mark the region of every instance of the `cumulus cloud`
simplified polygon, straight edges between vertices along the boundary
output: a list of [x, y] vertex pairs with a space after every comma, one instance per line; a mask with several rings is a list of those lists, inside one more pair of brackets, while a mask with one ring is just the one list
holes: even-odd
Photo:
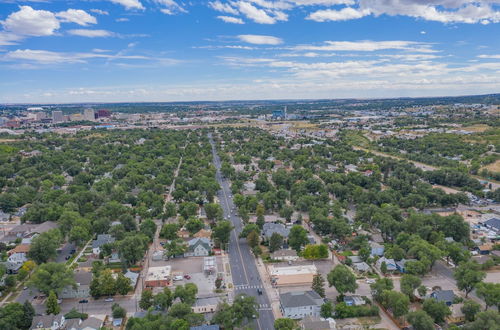
[[68, 31], [68, 34], [76, 36], [88, 37], [92, 38], [99, 37], [111, 37], [115, 35], [114, 33], [106, 30], [101, 30], [81, 29], [73, 29]]
[[274, 24], [277, 20], [273, 17], [268, 14], [265, 10], [257, 8], [250, 3], [243, 1], [239, 1], [237, 4], [239, 11], [249, 19], [257, 23], [264, 24]]
[[103, 15], [109, 15], [109, 12], [99, 9], [90, 9], [90, 12], [92, 12], [96, 14]]
[[53, 35], [60, 26], [60, 24], [54, 13], [44, 10], [36, 10], [29, 6], [20, 6], [19, 11], [12, 13], [1, 23], [6, 31], [11, 32], [17, 35], [28, 36], [48, 36]]
[[238, 37], [241, 41], [253, 44], [268, 45], [275, 45], [282, 44], [283, 40], [280, 38], [272, 36], [262, 35], [238, 35]]
[[97, 22], [96, 18], [83, 10], [77, 9], [68, 9], [68, 10], [61, 12], [57, 13], [56, 16], [62, 22], [68, 22], [75, 23], [79, 25], [86, 26], [90, 24], [96, 24]]
[[169, 15], [174, 15], [178, 13], [187, 13], [187, 10], [178, 4], [176, 1], [172, 0], [153, 0], [162, 7], [160, 10], [163, 13]]
[[229, 16], [217, 16], [217, 18], [227, 23], [240, 24], [244, 24], [243, 20], [240, 18]]
[[323, 10], [319, 10], [310, 14], [306, 19], [313, 20], [318, 22], [333, 21], [341, 21], [354, 19], [358, 19], [370, 14], [370, 10], [361, 10], [350, 7], [347, 7], [340, 10], [335, 10], [329, 9]]
[[113, 3], [118, 4], [123, 6], [128, 10], [133, 9], [137, 9], [142, 10], [145, 8], [139, 0], [108, 0], [111, 1]]
[[239, 13], [238, 11], [229, 4], [227, 3], [222, 3], [221, 1], [217, 0], [218, 1], [209, 2], [209, 6], [215, 10], [221, 12], [230, 14], [234, 15], [238, 15]]

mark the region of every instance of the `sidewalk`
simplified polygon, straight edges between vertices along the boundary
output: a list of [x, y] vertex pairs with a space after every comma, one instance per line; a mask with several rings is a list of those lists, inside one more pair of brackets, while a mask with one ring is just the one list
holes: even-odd
[[258, 258], [256, 261], [257, 268], [261, 279], [264, 286], [264, 289], [270, 301], [271, 306], [275, 319], [282, 318], [282, 314], [280, 310], [279, 294], [278, 289], [273, 287], [271, 283], [270, 278], [268, 274], [267, 269], [261, 258]]

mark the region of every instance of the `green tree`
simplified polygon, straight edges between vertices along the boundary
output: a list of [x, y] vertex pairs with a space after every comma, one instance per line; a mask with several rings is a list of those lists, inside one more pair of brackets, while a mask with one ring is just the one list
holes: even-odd
[[276, 233], [273, 233], [270, 238], [269, 243], [269, 251], [272, 253], [282, 248], [283, 244], [283, 238], [280, 234]]
[[421, 280], [419, 277], [409, 274], [404, 274], [401, 279], [400, 285], [401, 287], [401, 292], [402, 292], [408, 296], [412, 301], [415, 297], [414, 293], [416, 288], [418, 288], [421, 284]]
[[473, 261], [469, 261], [460, 264], [456, 269], [454, 273], [454, 277], [457, 283], [457, 287], [461, 290], [464, 290], [467, 298], [469, 293], [485, 278], [486, 274], [480, 270], [480, 266], [477, 262]]
[[481, 312], [476, 315], [475, 321], [467, 324], [462, 327], [467, 330], [486, 330], [484, 329], [493, 330], [499, 330], [500, 318], [500, 313], [496, 311], [492, 310]]
[[387, 274], [388, 268], [387, 270], [387, 265], [385, 261], [382, 261], [380, 268], [380, 270], [382, 273], [383, 274]]
[[196, 294], [198, 293], [198, 289], [196, 285], [193, 283], [188, 283], [183, 286], [181, 285], [177, 286], [174, 293], [174, 297], [180, 299], [182, 303], [185, 303], [189, 305], [193, 305], [195, 303], [196, 299]]
[[381, 302], [382, 294], [384, 291], [388, 290], [392, 290], [394, 287], [392, 280], [388, 278], [381, 278], [376, 280], [376, 282], [370, 285], [373, 294], [373, 298], [378, 302]]
[[242, 294], [238, 294], [235, 298], [232, 306], [227, 305], [229, 304], [224, 303], [218, 306], [218, 309], [213, 318], [212, 323], [218, 324], [222, 325], [225, 329], [232, 329], [235, 327], [240, 327], [244, 322], [258, 317], [259, 313], [258, 314], [257, 308], [258, 304], [256, 302], [255, 297]]
[[145, 235], [139, 234], [128, 236], [123, 240], [116, 243], [117, 245], [120, 256], [125, 263], [129, 266], [134, 265], [138, 261], [142, 259], [146, 250], [148, 246], [148, 239]]
[[161, 228], [160, 236], [168, 240], [172, 240], [178, 238], [177, 233], [180, 228], [179, 229], [179, 225], [174, 223], [175, 224], [167, 224], [163, 225], [162, 230]]
[[297, 328], [296, 322], [293, 320], [289, 318], [278, 318], [280, 319], [276, 319], [274, 323], [274, 329], [277, 330], [293, 330]]
[[114, 303], [112, 306], [112, 315], [114, 319], [120, 318], [124, 318], [126, 315], [126, 310], [117, 303]]
[[29, 282], [28, 281], [28, 286], [37, 288], [40, 291], [48, 295], [52, 290], [56, 293], [60, 293], [64, 287], [71, 285], [76, 286], [72, 270], [68, 269], [64, 263], [55, 263], [51, 262], [40, 265], [34, 272]]
[[69, 241], [74, 243], [76, 245], [81, 247], [82, 246], [91, 238], [91, 234], [87, 229], [82, 226], [76, 226], [71, 229], [71, 230], [69, 234]]
[[227, 244], [228, 242], [229, 244], [230, 235], [233, 228], [233, 227], [229, 221], [228, 221], [222, 220], [224, 221], [219, 221], [215, 227], [213, 228], [212, 237], [215, 241], [220, 247], [225, 249]]
[[347, 292], [355, 292], [358, 286], [356, 282], [356, 278], [354, 274], [349, 270], [349, 268], [343, 265], [338, 265], [327, 275], [327, 279], [330, 287], [334, 286], [339, 293], [343, 295]]
[[495, 306], [500, 309], [500, 283], [483, 282], [477, 285], [477, 295], [483, 299], [486, 305], [486, 310], [491, 306]]
[[313, 278], [312, 286], [312, 290], [313, 290], [316, 292], [323, 298], [325, 297], [325, 289], [324, 287], [325, 281], [321, 274], [315, 274]]
[[255, 224], [247, 224], [242, 230], [240, 233], [239, 237], [242, 238], [246, 238], [250, 232], [254, 231], [258, 233], [260, 236], [261, 231], [259, 227]]
[[168, 218], [175, 217], [177, 214], [177, 208], [175, 203], [171, 202], [167, 202], [165, 205], [165, 208], [164, 217], [168, 219]]
[[298, 252], [300, 252], [302, 247], [306, 245], [309, 241], [307, 236], [307, 232], [303, 227], [298, 225], [294, 225], [291, 229], [288, 237], [288, 241], [290, 246], [291, 247]]
[[139, 302], [139, 307], [144, 310], [146, 310], [153, 306], [153, 294], [151, 290], [147, 289], [145, 290], [143, 290], [141, 294], [141, 298]]
[[415, 330], [433, 330], [434, 328], [434, 322], [431, 316], [429, 316], [426, 312], [422, 310], [417, 310], [419, 311], [412, 312], [407, 315], [407, 321], [412, 325]]
[[449, 307], [447, 306], [445, 302], [439, 302], [435, 299], [426, 299], [423, 303], [423, 310], [433, 318], [435, 323], [442, 324], [445, 320], [447, 316], [451, 315], [451, 311]]
[[461, 310], [465, 317], [466, 321], [471, 322], [475, 320], [476, 314], [480, 312], [481, 308], [480, 304], [472, 300], [466, 300], [461, 308]]
[[381, 299], [381, 304], [386, 308], [391, 310], [393, 315], [398, 318], [408, 313], [409, 309], [409, 304], [410, 302], [408, 296], [399, 292], [390, 290], [386, 290], [382, 292], [380, 299]]
[[121, 295], [125, 295], [133, 289], [132, 287], [130, 278], [124, 277], [126, 276], [122, 273], [118, 273], [115, 284], [116, 291]]
[[199, 219], [195, 217], [190, 217], [187, 222], [185, 226], [188, 231], [192, 234], [194, 234], [196, 233], [204, 227], [204, 223]]
[[48, 260], [53, 259], [57, 256], [57, 249], [62, 241], [62, 237], [60, 231], [57, 229], [52, 229], [35, 237], [32, 241], [28, 255], [29, 258], [34, 260], [38, 264], [46, 263]]
[[320, 316], [324, 318], [332, 318], [334, 313], [334, 308], [333, 304], [329, 301], [321, 305]]
[[159, 293], [155, 295], [153, 300], [154, 302], [154, 306], [164, 311], [171, 307], [174, 299], [174, 295], [171, 290], [167, 287], [165, 287], [162, 292]]
[[59, 314], [61, 309], [58, 303], [57, 298], [57, 297], [54, 291], [50, 291], [49, 295], [46, 302], [46, 313], [48, 314], [52, 314], [56, 315]]
[[259, 245], [260, 239], [258, 233], [254, 231], [252, 231], [248, 234], [247, 238], [247, 242], [248, 244], [252, 249]]
[[204, 206], [204, 207], [206, 215], [209, 220], [214, 221], [222, 218], [223, 214], [223, 211], [220, 205], [215, 203], [209, 203]]
[[27, 301], [23, 304], [15, 302], [6, 304], [0, 308], [0, 329], [10, 330], [27, 329], [31, 327], [32, 320], [35, 314], [35, 311], [32, 305]]
[[169, 258], [184, 254], [187, 250], [187, 244], [181, 239], [174, 239], [164, 245], [165, 251], [165, 255]]
[[103, 271], [102, 271], [99, 277], [99, 285], [100, 295], [109, 296], [115, 295], [117, 291], [116, 284], [116, 282], [113, 276], [111, 270], [107, 269]]

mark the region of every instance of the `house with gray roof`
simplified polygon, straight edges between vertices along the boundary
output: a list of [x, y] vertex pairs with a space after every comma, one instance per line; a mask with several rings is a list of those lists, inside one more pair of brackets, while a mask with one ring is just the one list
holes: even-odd
[[55, 330], [64, 329], [65, 327], [65, 318], [63, 314], [60, 314], [56, 315], [46, 315], [36, 316], [33, 318], [32, 325], [31, 324], [30, 330], [36, 329], [51, 330]]
[[90, 284], [92, 280], [92, 272], [87, 272], [82, 271], [80, 272], [74, 272], [74, 278], [76, 283], [76, 287], [69, 285], [64, 288], [58, 298], [69, 299], [73, 299], [77, 298], [79, 299], [84, 298], [88, 298], [90, 295]]
[[277, 223], [265, 223], [263, 226], [263, 232], [262, 230], [263, 235], [266, 239], [270, 239], [272, 235], [272, 234], [277, 233], [286, 239], [290, 233], [290, 229], [285, 226], [285, 225]]
[[103, 245], [108, 244], [114, 243], [115, 242], [115, 238], [108, 234], [100, 234], [96, 237], [98, 238], [92, 242], [92, 247], [93, 253], [96, 257], [97, 256], [99, 255], [101, 251], [100, 249]]
[[275, 260], [288, 261], [295, 261], [299, 259], [299, 255], [298, 257], [296, 250], [286, 249], [281, 249], [276, 251], [271, 254], [271, 258]]
[[284, 318], [301, 319], [308, 316], [320, 317], [320, 312], [321, 306], [324, 302], [320, 295], [314, 291], [310, 290], [311, 291], [301, 291], [289, 292], [280, 294], [280, 307]]
[[306, 330], [325, 330], [336, 329], [336, 323], [334, 319], [333, 318], [323, 319], [325, 318], [306, 316], [300, 323], [300, 328]]
[[184, 254], [185, 257], [190, 257], [194, 256], [199, 257], [204, 256], [209, 256], [212, 247], [212, 243], [210, 239], [203, 237], [199, 238], [194, 238], [190, 240], [187, 242], [188, 246], [187, 250]]
[[430, 294], [429, 297], [435, 299], [439, 302], [445, 302], [447, 306], [451, 306], [452, 305], [455, 298], [455, 294], [454, 294], [453, 290], [442, 290], [438, 291], [435, 291]]
[[500, 233], [500, 218], [491, 218], [483, 223], [484, 226], [496, 232], [496, 233]]

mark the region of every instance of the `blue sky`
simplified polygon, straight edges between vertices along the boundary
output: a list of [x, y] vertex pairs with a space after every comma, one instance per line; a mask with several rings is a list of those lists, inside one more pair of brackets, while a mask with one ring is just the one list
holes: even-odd
[[150, 0], [65, 0], [36, 0], [28, 1], [0, 0], [0, 103], [40, 103], [259, 99], [430, 96], [496, 93], [500, 92], [500, 0], [475, 1], [463, 0]]

